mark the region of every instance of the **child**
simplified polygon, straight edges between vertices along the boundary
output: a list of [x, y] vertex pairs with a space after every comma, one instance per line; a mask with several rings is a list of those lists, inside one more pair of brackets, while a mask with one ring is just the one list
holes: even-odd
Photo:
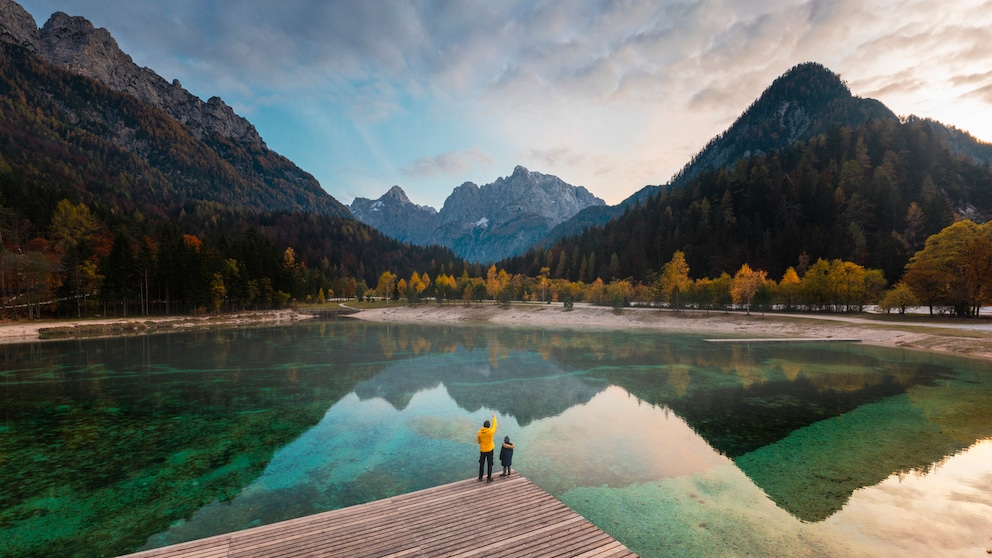
[[499, 456], [501, 464], [503, 467], [503, 473], [499, 476], [506, 477], [510, 476], [511, 470], [512, 459], [514, 448], [514, 444], [511, 443], [509, 437], [505, 435]]

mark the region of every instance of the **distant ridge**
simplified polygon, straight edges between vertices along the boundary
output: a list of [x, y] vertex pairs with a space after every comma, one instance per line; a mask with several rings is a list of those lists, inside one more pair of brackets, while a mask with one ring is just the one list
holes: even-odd
[[585, 187], [569, 185], [556, 176], [538, 173], [517, 165], [511, 175], [482, 186], [467, 182], [454, 189], [440, 211], [411, 203], [400, 187], [395, 186], [376, 201], [358, 197], [350, 206], [357, 219], [394, 238], [419, 245], [437, 245], [450, 248], [460, 256], [474, 262], [494, 262], [526, 251], [553, 228], [586, 208], [605, 207], [605, 202], [591, 194]]

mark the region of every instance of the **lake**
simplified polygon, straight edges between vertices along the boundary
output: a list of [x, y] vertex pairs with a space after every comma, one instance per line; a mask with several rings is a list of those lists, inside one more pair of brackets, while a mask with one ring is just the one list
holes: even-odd
[[[498, 418], [497, 440], [508, 435], [516, 445], [513, 468], [643, 556], [885, 556], [984, 555], [992, 546], [992, 375], [987, 361], [845, 343], [711, 344], [699, 336], [653, 331], [605, 331], [459, 325], [402, 325], [331, 319], [289, 326], [174, 333], [133, 337], [0, 345], [0, 556], [111, 556], [280, 521], [473, 477], [477, 474], [476, 430], [495, 412]], [[500, 501], [492, 501], [479, 515], [500, 513]]]

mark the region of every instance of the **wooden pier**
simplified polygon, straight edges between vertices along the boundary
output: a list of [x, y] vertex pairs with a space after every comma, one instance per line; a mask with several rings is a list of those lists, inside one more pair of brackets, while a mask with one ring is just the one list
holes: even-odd
[[637, 557], [630, 550], [519, 474], [515, 473], [507, 479], [495, 477], [493, 483], [477, 482], [475, 478], [368, 503], [250, 529], [128, 555], [132, 558], [337, 557], [520, 557], [524, 556], [584, 558]]

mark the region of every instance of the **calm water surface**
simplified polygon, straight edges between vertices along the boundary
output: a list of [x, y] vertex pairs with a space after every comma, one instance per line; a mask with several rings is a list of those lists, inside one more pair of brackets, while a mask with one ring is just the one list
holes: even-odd
[[[108, 556], [180, 542], [356, 504], [472, 477], [477, 469], [476, 431], [494, 411], [499, 417], [498, 439], [508, 434], [516, 444], [515, 469], [645, 557], [754, 555], [825, 556], [979, 556], [992, 547], [992, 375], [986, 362], [848, 344], [707, 344], [701, 337], [655, 332], [611, 332], [460, 326], [409, 326], [331, 320], [292, 326], [0, 346], [0, 556]], [[500, 502], [494, 500], [486, 513], [500, 513]]]

